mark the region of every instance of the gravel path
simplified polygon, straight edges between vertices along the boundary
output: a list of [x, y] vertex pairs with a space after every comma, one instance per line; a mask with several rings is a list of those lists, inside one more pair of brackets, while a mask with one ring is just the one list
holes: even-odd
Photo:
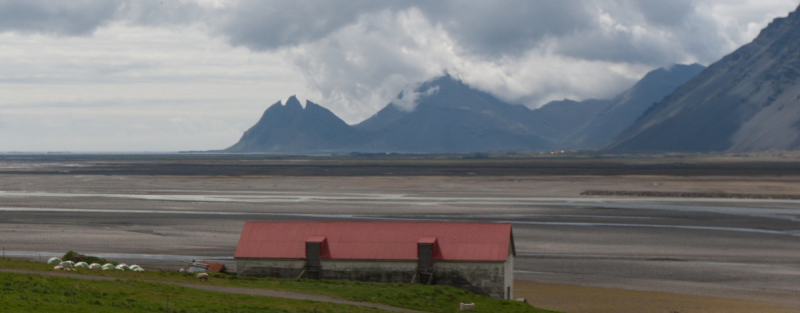
[[[316, 295], [274, 290], [208, 286], [192, 284], [187, 284], [144, 280], [148, 282], [159, 283], [197, 289], [215, 292], [234, 294], [241, 294], [291, 299], [300, 300], [307, 300], [324, 302], [351, 305], [374, 308], [394, 312], [421, 312], [418, 311], [379, 304], [346, 300], [322, 295]], [[48, 272], [6, 269], [0, 269], [0, 272], [41, 275], [100, 281], [113, 281], [119, 278], [101, 277], [81, 275], [64, 272]]]

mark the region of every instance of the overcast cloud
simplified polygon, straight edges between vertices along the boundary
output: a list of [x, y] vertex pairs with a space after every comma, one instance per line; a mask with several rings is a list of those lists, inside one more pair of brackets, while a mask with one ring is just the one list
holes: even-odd
[[553, 99], [579, 99], [611, 97], [629, 87], [649, 70], [675, 63], [709, 64], [753, 39], [767, 23], [796, 9], [798, 0], [712, 0], [456, 1], [265, 1], [247, 0], [233, 1], [193, 0], [114, 1], [86, 0], [68, 1], [0, 0], [0, 137], [0, 151], [163, 151], [221, 149], [233, 144], [269, 104], [294, 94], [328, 107], [351, 125], [371, 116], [409, 86], [448, 72], [475, 87], [512, 102], [535, 108]]

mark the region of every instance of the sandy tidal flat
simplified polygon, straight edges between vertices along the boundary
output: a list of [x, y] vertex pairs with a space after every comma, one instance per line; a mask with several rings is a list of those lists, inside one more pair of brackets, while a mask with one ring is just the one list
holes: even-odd
[[[10, 256], [33, 259], [50, 257], [71, 250], [162, 268], [177, 268], [182, 262], [197, 258], [213, 258], [230, 263], [243, 223], [249, 220], [412, 220], [504, 222], [513, 223], [517, 256], [515, 263], [518, 294], [538, 306], [572, 312], [723, 312], [733, 306], [767, 312], [791, 312], [800, 305], [800, 201], [786, 200], [586, 197], [579, 194], [586, 190], [621, 190], [791, 194], [800, 195], [800, 179], [790, 176], [698, 176], [684, 177], [649, 175], [626, 176], [413, 176], [391, 177], [365, 176], [285, 176], [119, 175], [51, 174], [50, 169], [56, 164], [0, 175], [0, 242]], [[609, 307], [609, 303], [640, 303], [629, 307]]]

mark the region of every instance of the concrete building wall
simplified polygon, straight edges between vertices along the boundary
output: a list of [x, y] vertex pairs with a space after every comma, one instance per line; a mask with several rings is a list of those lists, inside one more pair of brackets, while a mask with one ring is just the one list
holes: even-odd
[[504, 263], [498, 262], [435, 262], [435, 269], [434, 280], [436, 285], [447, 285], [470, 291], [477, 294], [481, 294], [490, 296], [494, 298], [504, 298], [505, 276], [505, 268]]
[[237, 265], [237, 275], [243, 277], [268, 277], [290, 279], [296, 279], [302, 272], [305, 266], [305, 259], [236, 259]]
[[[496, 298], [508, 298], [507, 292], [509, 287], [513, 290], [513, 265], [508, 262], [466, 262], [434, 261], [435, 270], [432, 285], [447, 285], [490, 296]], [[353, 280], [375, 282], [398, 283], [411, 283], [415, 276], [418, 264], [416, 260], [402, 261], [354, 260], [328, 260], [322, 259], [321, 265], [320, 279], [335, 280]], [[247, 277], [269, 277], [293, 279], [298, 277], [302, 272], [305, 266], [305, 260], [261, 259], [237, 259], [238, 276]]]
[[504, 298], [509, 299], [515, 299], [514, 296], [514, 256], [510, 254], [507, 260], [504, 265], [504, 289], [505, 291]]
[[416, 261], [380, 261], [358, 260], [323, 260], [322, 265], [321, 279], [339, 280], [341, 279], [374, 282], [401, 283], [411, 283], [416, 271], [417, 265]]

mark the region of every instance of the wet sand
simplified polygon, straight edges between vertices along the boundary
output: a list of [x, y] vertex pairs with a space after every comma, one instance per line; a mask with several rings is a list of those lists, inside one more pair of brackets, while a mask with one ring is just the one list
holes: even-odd
[[[800, 307], [800, 200], [624, 198], [579, 196], [585, 190], [623, 190], [800, 194], [800, 178], [789, 176], [774, 177], [650, 176], [423, 176], [381, 177], [259, 176], [87, 175], [53, 174], [24, 167], [25, 173], [0, 174], [0, 242], [10, 257], [34, 259], [58, 255], [71, 250], [159, 268], [174, 268], [193, 258], [215, 258], [230, 264], [244, 220], [435, 220], [513, 222], [517, 257], [515, 264], [518, 294], [538, 306], [572, 312], [728, 312], [733, 303], [746, 311], [783, 312], [778, 309]], [[613, 307], [613, 303], [638, 303], [642, 306]]]

